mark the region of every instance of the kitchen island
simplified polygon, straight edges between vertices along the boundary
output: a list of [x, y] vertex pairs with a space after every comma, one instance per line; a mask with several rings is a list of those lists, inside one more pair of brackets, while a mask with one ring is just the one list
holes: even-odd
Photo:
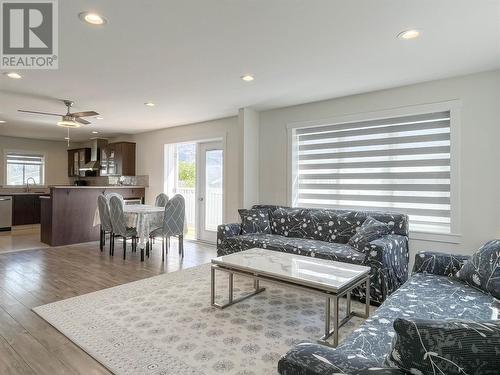
[[45, 243], [51, 246], [58, 246], [95, 241], [99, 240], [99, 227], [93, 225], [94, 219], [97, 207], [97, 198], [100, 194], [113, 193], [121, 194], [126, 199], [139, 199], [144, 201], [145, 191], [145, 186], [54, 186], [50, 188], [50, 195], [41, 197], [41, 242]]

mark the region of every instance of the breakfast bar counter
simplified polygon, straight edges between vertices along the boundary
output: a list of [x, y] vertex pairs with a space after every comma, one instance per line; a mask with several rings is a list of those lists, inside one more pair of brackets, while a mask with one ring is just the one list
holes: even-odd
[[121, 195], [126, 199], [135, 199], [143, 201], [145, 194], [145, 186], [52, 186], [50, 189], [50, 195], [41, 200], [41, 242], [45, 243], [51, 246], [58, 246], [95, 241], [99, 240], [99, 228], [93, 225], [94, 216], [97, 208], [97, 198], [100, 194], [113, 193], [117, 193]]

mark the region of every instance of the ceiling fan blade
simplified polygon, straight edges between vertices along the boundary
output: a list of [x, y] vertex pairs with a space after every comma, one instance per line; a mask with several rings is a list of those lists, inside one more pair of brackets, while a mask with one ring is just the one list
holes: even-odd
[[74, 121], [78, 122], [85, 125], [90, 124], [90, 122], [84, 119], [78, 117], [74, 117]]
[[84, 111], [82, 112], [71, 113], [70, 116], [77, 117], [81, 117], [96, 116], [100, 114], [94, 111]]
[[18, 112], [28, 113], [37, 114], [47, 115], [56, 116], [65, 116], [61, 114], [49, 113], [36, 111], [22, 110], [18, 110]]

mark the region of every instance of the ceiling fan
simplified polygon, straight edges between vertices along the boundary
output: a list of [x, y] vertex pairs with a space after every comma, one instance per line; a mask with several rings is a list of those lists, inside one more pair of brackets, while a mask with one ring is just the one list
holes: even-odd
[[46, 115], [57, 116], [61, 116], [61, 121], [58, 121], [56, 125], [67, 128], [78, 128], [82, 125], [90, 124], [90, 122], [81, 117], [86, 117], [99, 115], [99, 113], [92, 111], [86, 111], [71, 113], [70, 110], [73, 105], [73, 101], [69, 100], [63, 100], [63, 102], [67, 108], [67, 114], [59, 114], [42, 112], [36, 111], [22, 110], [18, 110], [19, 112]]

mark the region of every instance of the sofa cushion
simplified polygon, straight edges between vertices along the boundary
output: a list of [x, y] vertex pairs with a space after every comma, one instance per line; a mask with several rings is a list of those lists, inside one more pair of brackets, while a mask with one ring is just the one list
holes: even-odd
[[349, 239], [348, 244], [353, 247], [357, 250], [362, 252], [369, 249], [368, 245], [372, 241], [390, 233], [392, 228], [387, 224], [379, 221], [369, 216], [357, 230], [355, 234]]
[[239, 209], [238, 211], [240, 215], [242, 223], [241, 224], [241, 234], [254, 233], [271, 233], [269, 215], [269, 211], [266, 209]]
[[500, 300], [500, 240], [492, 240], [484, 245], [475, 253], [473, 255], [470, 260], [465, 263], [456, 275], [459, 279], [474, 287], [492, 295]]
[[303, 224], [306, 222], [307, 210], [300, 208], [294, 208], [280, 207], [270, 213], [271, 223], [271, 233], [286, 237], [302, 237], [306, 238], [307, 226], [303, 229]]
[[396, 333], [392, 348], [387, 357], [387, 364], [391, 367], [396, 367], [414, 374], [432, 375], [437, 373], [451, 375], [469, 374], [484, 375], [498, 374], [500, 370], [500, 321], [479, 321], [475, 322], [466, 320], [439, 320], [403, 319], [399, 318], [394, 321], [393, 327]]
[[326, 259], [359, 264], [363, 263], [366, 254], [359, 253], [350, 246], [345, 244], [328, 243], [323, 241], [287, 237], [270, 234], [247, 234], [228, 238], [227, 241], [229, 246], [234, 248], [237, 247], [241, 250], [245, 250], [251, 248], [256, 247], [284, 252], [321, 258]]
[[272, 225], [272, 233], [287, 237], [303, 238], [346, 244], [365, 219], [365, 216], [359, 217], [360, 211], [342, 211], [323, 209], [290, 208], [280, 207], [270, 213]]

